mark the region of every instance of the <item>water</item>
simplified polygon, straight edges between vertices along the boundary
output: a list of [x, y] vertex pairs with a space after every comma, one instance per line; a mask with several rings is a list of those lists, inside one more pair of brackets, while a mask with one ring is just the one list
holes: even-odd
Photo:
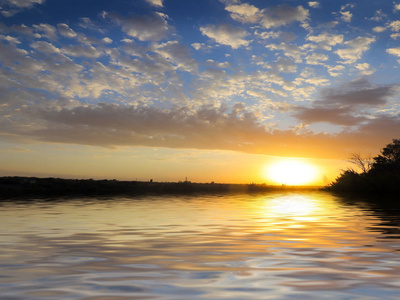
[[205, 196], [169, 196], [99, 199], [87, 198], [0, 202], [0, 299], [84, 299], [88, 300], [157, 299], [400, 299], [400, 215], [398, 209], [345, 199], [323, 192], [252, 194], [251, 195]]

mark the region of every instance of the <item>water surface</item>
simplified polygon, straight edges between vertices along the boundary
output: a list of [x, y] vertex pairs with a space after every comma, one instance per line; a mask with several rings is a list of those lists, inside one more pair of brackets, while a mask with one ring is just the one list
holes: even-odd
[[2, 299], [173, 299], [397, 299], [400, 295], [400, 217], [398, 208], [382, 207], [365, 202], [341, 198], [325, 192], [284, 193], [223, 195], [171, 196], [96, 199], [89, 198], [7, 201], [0, 202], [0, 294]]

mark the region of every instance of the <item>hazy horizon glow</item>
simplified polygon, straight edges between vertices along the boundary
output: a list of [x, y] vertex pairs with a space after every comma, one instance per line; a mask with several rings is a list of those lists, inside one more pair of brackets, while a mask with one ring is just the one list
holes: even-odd
[[152, 0], [98, 2], [93, 0], [79, 1], [28, 0], [22, 1], [0, 0], [0, 173], [5, 175], [22, 174], [54, 174], [58, 176], [129, 179], [139, 178], [166, 181], [182, 180], [189, 176], [193, 181], [246, 182], [264, 182], [263, 167], [282, 158], [305, 159], [320, 167], [314, 183], [323, 184], [323, 176], [333, 181], [351, 153], [376, 155], [383, 146], [400, 137], [400, 46], [400, 1], [393, 1], [316, 1], [206, 0], [202, 1]]
[[281, 160], [275, 163], [267, 165], [266, 170], [266, 178], [271, 182], [276, 184], [293, 185], [309, 185], [316, 182], [320, 177], [317, 180], [317, 172], [316, 168], [312, 165], [308, 163], [302, 161], [294, 160]]

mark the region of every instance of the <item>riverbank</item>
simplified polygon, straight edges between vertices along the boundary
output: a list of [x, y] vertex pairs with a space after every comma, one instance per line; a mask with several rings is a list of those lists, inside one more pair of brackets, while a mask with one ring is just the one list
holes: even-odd
[[278, 191], [319, 189], [319, 187], [291, 186], [277, 186], [262, 184], [237, 184], [215, 183], [193, 183], [188, 181], [180, 182], [154, 182], [132, 181], [104, 180], [81, 179], [44, 178], [30, 177], [0, 177], [0, 198], [21, 197], [43, 197], [83, 195], [81, 196], [122, 195], [159, 194], [182, 194], [205, 193], [238, 193], [259, 192]]

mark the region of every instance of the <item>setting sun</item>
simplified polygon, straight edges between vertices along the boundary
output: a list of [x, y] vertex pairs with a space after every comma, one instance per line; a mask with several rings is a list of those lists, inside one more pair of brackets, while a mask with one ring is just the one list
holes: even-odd
[[285, 161], [280, 161], [272, 165], [268, 165], [265, 169], [265, 175], [267, 178], [275, 183], [281, 184], [294, 185], [302, 185], [311, 184], [315, 181], [317, 174], [316, 168], [312, 165], [301, 161], [293, 160], [283, 160]]

